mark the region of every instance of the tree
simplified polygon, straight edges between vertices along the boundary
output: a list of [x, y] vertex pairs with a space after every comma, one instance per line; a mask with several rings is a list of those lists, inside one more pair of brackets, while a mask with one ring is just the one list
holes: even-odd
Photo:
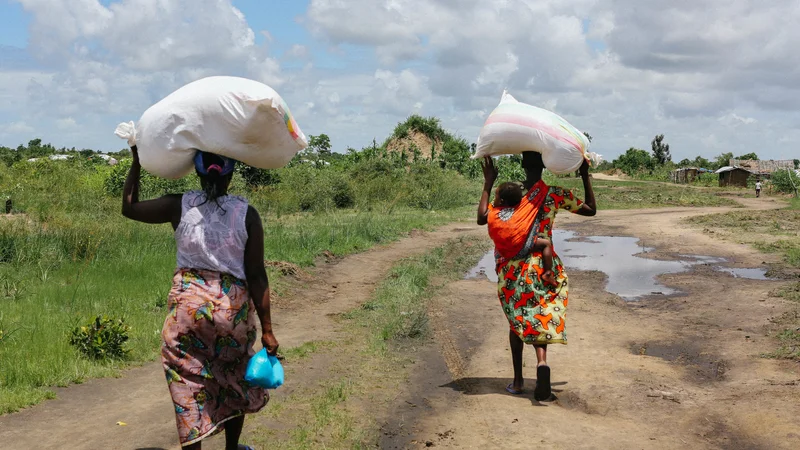
[[705, 158], [701, 156], [697, 156], [693, 162], [693, 166], [700, 168], [710, 168], [712, 163]]
[[613, 162], [614, 166], [629, 175], [632, 175], [638, 172], [652, 170], [653, 167], [656, 161], [645, 150], [633, 148], [629, 148], [626, 153], [620, 156]]
[[318, 153], [322, 157], [327, 157], [331, 155], [331, 145], [329, 137], [325, 134], [321, 134], [317, 136], [309, 135], [309, 148], [314, 151]]
[[442, 163], [442, 167], [455, 170], [463, 174], [468, 165], [470, 156], [470, 146], [464, 138], [450, 137], [443, 142], [441, 155]]
[[729, 152], [720, 154], [716, 157], [714, 161], [715, 169], [719, 169], [719, 168], [727, 166], [730, 164], [730, 160], [733, 159], [733, 153]]
[[654, 162], [659, 165], [663, 165], [671, 160], [669, 145], [664, 142], [664, 134], [656, 135], [651, 144]]
[[777, 191], [787, 193], [793, 193], [797, 197], [797, 191], [800, 186], [800, 177], [798, 177], [794, 171], [788, 170], [778, 170], [772, 174], [770, 182], [771, 181]]
[[759, 158], [756, 153], [752, 152], [740, 156], [734, 159], [741, 160], [755, 160], [755, 161], [759, 160]]
[[683, 167], [690, 166], [692, 165], [692, 161], [687, 158], [685, 158], [679, 162], [678, 165], [679, 166]]
[[584, 131], [585, 132], [582, 132], [584, 136], [588, 139], [591, 144], [592, 140], [592, 137], [588, 132]]

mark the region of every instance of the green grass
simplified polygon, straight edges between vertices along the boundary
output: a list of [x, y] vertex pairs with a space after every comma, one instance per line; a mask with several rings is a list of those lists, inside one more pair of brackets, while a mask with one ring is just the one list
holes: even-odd
[[727, 236], [739, 242], [745, 242], [750, 244], [760, 251], [781, 254], [787, 265], [794, 268], [800, 268], [800, 209], [797, 208], [798, 203], [795, 199], [786, 209], [759, 211], [738, 210], [726, 213], [698, 216], [687, 219], [688, 223], [710, 231], [721, 230]]
[[[780, 254], [789, 273], [800, 269], [800, 200], [792, 199], [785, 209], [761, 211], [732, 211], [727, 213], [698, 216], [687, 219], [688, 223], [698, 227], [703, 227], [706, 232], [712, 232], [717, 236], [749, 244], [760, 251]], [[800, 308], [795, 307], [774, 322], [779, 331], [776, 336], [778, 343], [775, 351], [762, 355], [769, 358], [800, 360]], [[793, 302], [800, 302], [800, 283], [796, 283], [771, 291], [770, 296], [780, 297]]]
[[774, 359], [782, 359], [800, 361], [800, 331], [791, 329], [785, 329], [776, 336], [779, 342], [779, 347], [772, 352], [763, 355], [764, 357]]
[[324, 341], [309, 341], [299, 346], [287, 349], [282, 349], [281, 354], [285, 357], [286, 361], [292, 362], [306, 358], [320, 350], [326, 349], [334, 346], [336, 343]]
[[466, 270], [487, 248], [487, 242], [468, 239], [460, 239], [443, 247], [436, 248], [424, 255], [401, 262], [393, 267], [388, 277], [380, 286], [372, 298], [360, 308], [349, 313], [346, 317], [372, 333], [371, 348], [382, 352], [388, 349], [390, 343], [426, 336], [428, 332], [427, 298], [435, 292], [438, 286], [432, 284], [434, 277], [442, 276], [438, 269], [446, 262], [448, 268], [445, 280]]
[[796, 282], [796, 283], [780, 288], [770, 292], [770, 296], [779, 297], [783, 298], [787, 300], [800, 303], [800, 282]]
[[[597, 204], [599, 210], [614, 209], [632, 209], [666, 207], [701, 207], [730, 206], [732, 201], [722, 196], [730, 191], [717, 188], [701, 188], [657, 182], [592, 180], [593, 187]], [[554, 178], [546, 177], [546, 183], [572, 189], [579, 198], [585, 199], [581, 180], [577, 178]]]

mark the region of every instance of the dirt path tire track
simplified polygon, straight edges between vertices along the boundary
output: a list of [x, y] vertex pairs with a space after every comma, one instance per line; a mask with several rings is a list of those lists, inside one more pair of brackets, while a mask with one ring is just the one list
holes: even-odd
[[[759, 355], [774, 348], [775, 342], [767, 333], [769, 318], [789, 308], [787, 302], [766, 296], [768, 291], [784, 282], [743, 280], [704, 270], [663, 276], [662, 282], [682, 289], [687, 295], [651, 302], [636, 309], [600, 289], [606, 277], [599, 272], [571, 272], [570, 346], [555, 346], [550, 357], [558, 400], [553, 403], [534, 402], [530, 393], [535, 383], [535, 358], [529, 349], [525, 351], [527, 396], [510, 396], [503, 390], [511, 378], [507, 323], [497, 305], [495, 284], [466, 279], [449, 284], [435, 301], [438, 325], [451, 324], [437, 333], [434, 351], [421, 352], [424, 359], [384, 424], [381, 448], [527, 448], [542, 447], [558, 449], [594, 448], [759, 449], [800, 447], [800, 389], [800, 367], [795, 363], [761, 359]], [[760, 254], [747, 245], [721, 241], [680, 223], [684, 217], [731, 210], [727, 208], [603, 211], [593, 221], [559, 216], [559, 227], [582, 231], [589, 235], [623, 235], [641, 237], [657, 249], [650, 256], [656, 258], [685, 253], [727, 257], [741, 265], [757, 265], [774, 256]], [[632, 351], [635, 344], [664, 347], [665, 351], [687, 355], [673, 362], [654, 356], [638, 356]], [[783, 204], [745, 198], [742, 202], [752, 209], [775, 209]]]
[[[0, 416], [0, 449], [46, 448], [93, 449], [178, 449], [173, 409], [160, 364], [150, 362], [144, 366], [128, 370], [120, 378], [90, 380], [83, 384], [57, 390], [58, 398], [13, 414]], [[310, 341], [335, 340], [339, 332], [334, 316], [348, 311], [367, 300], [395, 262], [424, 252], [463, 234], [482, 236], [485, 230], [469, 223], [459, 222], [443, 226], [432, 232], [414, 232], [394, 243], [380, 246], [366, 252], [349, 256], [333, 264], [325, 265], [314, 271], [314, 282], [291, 293], [285, 301], [278, 301], [273, 314], [275, 333], [284, 348], [294, 347]], [[309, 326], [308, 311], [313, 311], [313, 326]], [[294, 383], [302, 386], [303, 380], [298, 379]], [[118, 426], [116, 422], [124, 422], [126, 426]], [[283, 395], [279, 389], [273, 395]]]

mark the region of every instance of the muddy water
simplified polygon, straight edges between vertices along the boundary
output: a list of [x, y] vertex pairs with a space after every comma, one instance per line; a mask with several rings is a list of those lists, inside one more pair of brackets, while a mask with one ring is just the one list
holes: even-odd
[[[639, 245], [639, 239], [632, 237], [600, 236], [578, 237], [573, 231], [556, 230], [553, 234], [553, 245], [567, 269], [586, 271], [602, 271], [609, 277], [606, 290], [630, 301], [653, 295], [671, 295], [680, 292], [661, 284], [656, 279], [657, 275], [685, 272], [700, 264], [713, 265], [715, 269], [731, 274], [735, 277], [762, 280], [767, 280], [764, 269], [756, 269], [720, 267], [728, 261], [722, 258], [697, 255], [679, 255], [679, 260], [670, 261], [650, 259], [642, 256], [654, 249]], [[493, 282], [497, 282], [497, 277], [494, 267], [493, 251], [489, 251], [469, 272], [465, 278], [485, 277]]]

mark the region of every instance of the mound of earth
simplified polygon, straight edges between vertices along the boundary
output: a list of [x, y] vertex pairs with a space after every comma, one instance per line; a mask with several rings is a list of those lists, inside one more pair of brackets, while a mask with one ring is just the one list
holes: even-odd
[[623, 172], [623, 171], [617, 168], [613, 169], [605, 172], [606, 175], [623, 178], [628, 176]]
[[406, 137], [400, 138], [394, 137], [389, 139], [386, 145], [387, 152], [401, 152], [405, 151], [409, 158], [413, 157], [415, 147], [419, 150], [420, 154], [423, 158], [430, 158], [434, 145], [438, 154], [442, 148], [442, 142], [439, 140], [434, 140], [422, 133], [411, 129]]

